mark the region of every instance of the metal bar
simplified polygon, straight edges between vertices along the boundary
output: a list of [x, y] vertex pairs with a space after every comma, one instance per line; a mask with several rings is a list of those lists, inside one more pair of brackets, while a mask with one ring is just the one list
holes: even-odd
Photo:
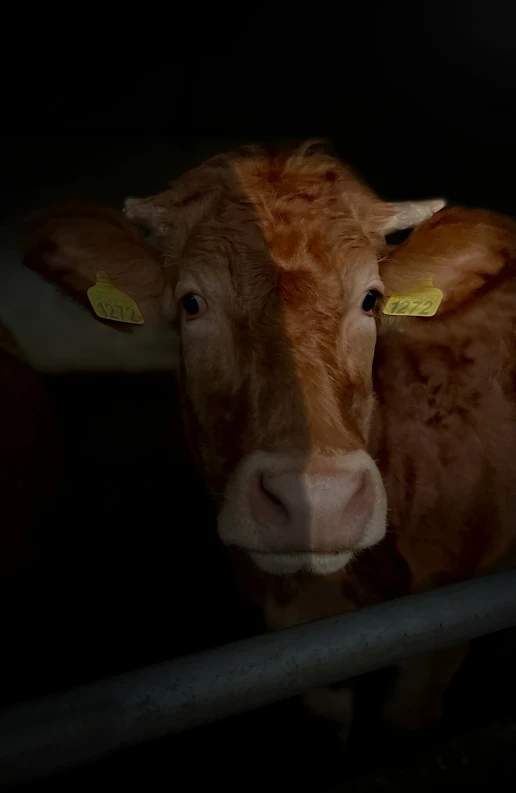
[[5, 710], [0, 716], [0, 783], [22, 782], [63, 768], [79, 765], [127, 746], [208, 723], [300, 694], [304, 691], [388, 666], [412, 656], [516, 625], [516, 571], [469, 581], [423, 594], [391, 601], [363, 610], [260, 636], [128, 673]]

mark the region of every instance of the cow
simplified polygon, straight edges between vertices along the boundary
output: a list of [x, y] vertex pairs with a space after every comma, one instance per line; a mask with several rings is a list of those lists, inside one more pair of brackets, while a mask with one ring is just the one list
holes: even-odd
[[[103, 267], [111, 281], [145, 309], [150, 300], [154, 317], [177, 328], [181, 345], [179, 381], [187, 441], [218, 511], [218, 534], [233, 561], [236, 579], [262, 611], [268, 629], [275, 630], [482, 574], [503, 561], [513, 542], [516, 499], [514, 356], [516, 223], [489, 211], [450, 207], [441, 200], [390, 203], [383, 200], [348, 167], [309, 143], [289, 155], [270, 155], [254, 148], [218, 156], [186, 174], [157, 195], [125, 200], [124, 215], [141, 236], [140, 257], [104, 256]], [[415, 729], [436, 723], [441, 716], [444, 693], [463, 661], [468, 648], [461, 645], [402, 666], [396, 686], [385, 707], [385, 722], [393, 729]], [[43, 265], [25, 250], [26, 262], [84, 301], [85, 289], [96, 282], [86, 240], [63, 248], [54, 231], [54, 256]], [[350, 687], [338, 685], [304, 696], [308, 709], [349, 729], [353, 699]], [[434, 316], [398, 316], [385, 313], [389, 296], [409, 294], [424, 283], [441, 292], [441, 302]], [[392, 247], [387, 239], [394, 231], [414, 229], [404, 242]], [[112, 215], [113, 232], [135, 235]], [[195, 570], [195, 558], [181, 561]]]

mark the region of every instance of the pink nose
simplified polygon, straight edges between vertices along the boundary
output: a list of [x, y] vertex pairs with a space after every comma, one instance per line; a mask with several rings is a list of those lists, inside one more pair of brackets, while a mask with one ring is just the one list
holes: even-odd
[[351, 471], [332, 470], [310, 473], [295, 471], [276, 473], [258, 472], [250, 479], [249, 504], [252, 516], [260, 528], [259, 533], [262, 541], [270, 551], [279, 553], [315, 550], [321, 552], [327, 552], [356, 548], [364, 538], [375, 508], [375, 489], [370, 471], [366, 467]]

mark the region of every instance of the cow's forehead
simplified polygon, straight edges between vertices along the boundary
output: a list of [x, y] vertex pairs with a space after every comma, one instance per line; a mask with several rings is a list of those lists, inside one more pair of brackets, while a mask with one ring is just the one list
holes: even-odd
[[[216, 183], [220, 189], [206, 205], [203, 215], [192, 227], [179, 257], [182, 269], [200, 273], [209, 280], [216, 276], [219, 291], [228, 276], [233, 284], [232, 291], [239, 300], [239, 308], [246, 316], [264, 316], [277, 305], [274, 296], [280, 297], [283, 308], [310, 314], [332, 311], [338, 313], [347, 284], [352, 285], [359, 270], [373, 270], [376, 263], [375, 247], [360, 218], [364, 202], [371, 199], [366, 191], [357, 197], [362, 185], [350, 181], [349, 175], [335, 163], [311, 158], [309, 162], [293, 163], [262, 156], [231, 159], [224, 169], [197, 174], [207, 190]], [[192, 206], [191, 193], [182, 196], [190, 212]]]
[[[219, 157], [186, 174], [167, 190], [146, 202], [147, 221], [157, 232], [169, 263], [178, 265], [180, 271], [194, 270], [202, 277], [231, 278], [237, 295], [251, 306], [262, 305], [273, 292], [284, 292], [299, 305], [307, 302], [302, 298], [314, 292], [307, 276], [315, 277], [320, 300], [325, 292], [335, 295], [339, 290], [339, 278], [351, 282], [367, 261], [376, 264], [375, 250], [380, 242], [376, 221], [384, 211], [384, 204], [345, 167], [327, 155], [279, 157], [255, 154]], [[301, 277], [277, 279], [277, 273]]]
[[[372, 250], [380, 238], [369, 226], [370, 210], [374, 210], [377, 199], [341, 166], [329, 158], [309, 158], [288, 160], [263, 156], [235, 157], [227, 161], [225, 170], [199, 170], [200, 183], [195, 184], [196, 193], [201, 185], [204, 189], [203, 202], [209, 190], [214, 190], [213, 201], [206, 202], [202, 220], [195, 223], [187, 237], [187, 247], [191, 250], [199, 247], [221, 253], [227, 252], [243, 259], [256, 258], [276, 269], [330, 272], [346, 263], [345, 253], [367, 248]], [[188, 196], [186, 202], [191, 209], [192, 199]]]
[[251, 205], [275, 265], [282, 269], [306, 269], [330, 272], [355, 258], [343, 254], [362, 249], [373, 249], [381, 239], [369, 225], [378, 200], [337, 162], [325, 157], [315, 157], [278, 161], [273, 158], [262, 157], [235, 160], [234, 169], [244, 197]]

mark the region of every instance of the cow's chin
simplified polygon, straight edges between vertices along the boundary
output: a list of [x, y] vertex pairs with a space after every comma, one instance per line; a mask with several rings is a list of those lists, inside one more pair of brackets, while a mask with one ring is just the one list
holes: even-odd
[[303, 572], [319, 576], [334, 574], [346, 567], [353, 557], [353, 553], [349, 551], [338, 551], [330, 553], [302, 552], [280, 553], [270, 553], [262, 551], [248, 551], [250, 557], [257, 568], [268, 574], [281, 576], [292, 575]]

